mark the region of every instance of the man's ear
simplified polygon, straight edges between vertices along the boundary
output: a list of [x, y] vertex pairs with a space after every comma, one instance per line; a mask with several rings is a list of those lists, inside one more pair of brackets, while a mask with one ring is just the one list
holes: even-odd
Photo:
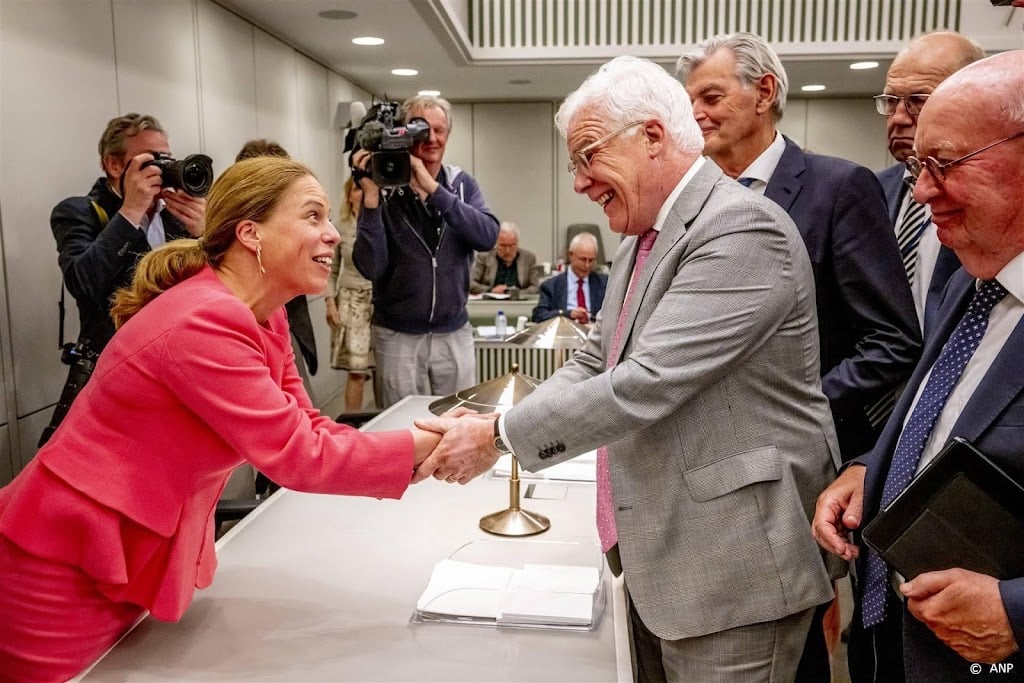
[[778, 82], [776, 78], [773, 74], [767, 73], [761, 76], [755, 86], [757, 94], [757, 99], [756, 110], [758, 114], [764, 114], [769, 112], [773, 106], [778, 96]]
[[645, 141], [648, 146], [648, 155], [652, 158], [657, 157], [663, 147], [667, 134], [663, 122], [656, 120], [652, 120], [645, 123], [642, 129]]
[[101, 158], [101, 164], [104, 171], [108, 177], [114, 180], [118, 180], [124, 173], [131, 160], [126, 158], [125, 155], [108, 154]]

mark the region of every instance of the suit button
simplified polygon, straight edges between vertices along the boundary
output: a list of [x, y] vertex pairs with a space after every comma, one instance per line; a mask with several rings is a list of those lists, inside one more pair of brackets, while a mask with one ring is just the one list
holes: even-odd
[[564, 444], [565, 443], [559, 442], [557, 444], [557, 452], [561, 453], [561, 452], [565, 452], [566, 448]]

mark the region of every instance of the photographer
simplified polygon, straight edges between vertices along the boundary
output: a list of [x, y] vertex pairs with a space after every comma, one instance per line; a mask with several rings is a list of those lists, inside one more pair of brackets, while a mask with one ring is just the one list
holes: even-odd
[[409, 99], [401, 106], [404, 121], [422, 117], [429, 126], [429, 138], [411, 145], [409, 185], [382, 189], [368, 174], [372, 154], [364, 148], [354, 152], [351, 162], [363, 190], [363, 210], [359, 213], [353, 259], [358, 270], [373, 283], [373, 340], [381, 386], [381, 403], [386, 407], [411, 394], [446, 395], [476, 383], [473, 340], [466, 307], [469, 288], [469, 271], [474, 252], [491, 250], [497, 241], [498, 221], [488, 209], [476, 181], [459, 168], [441, 164], [451, 126], [450, 104], [442, 98], [420, 96]]
[[[170, 148], [166, 134], [158, 121], [152, 116], [131, 113], [110, 119], [99, 141], [98, 149], [105, 176], [98, 179], [86, 196], [66, 198], [54, 208], [51, 215], [51, 227], [56, 241], [64, 284], [75, 299], [79, 310], [80, 330], [77, 345], [65, 349], [63, 361], [70, 365], [68, 381], [49, 425], [44, 431], [39, 445], [45, 443], [59, 424], [75, 396], [88, 378], [96, 358], [113, 335], [114, 326], [109, 314], [112, 296], [117, 289], [129, 284], [137, 261], [146, 252], [173, 239], [202, 235], [205, 199], [171, 187], [165, 187], [164, 166], [150, 163], [157, 153], [170, 155]], [[211, 178], [200, 178], [208, 186]]]

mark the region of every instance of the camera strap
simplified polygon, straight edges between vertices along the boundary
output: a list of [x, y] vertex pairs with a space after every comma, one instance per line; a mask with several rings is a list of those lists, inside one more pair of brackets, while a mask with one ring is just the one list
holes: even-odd
[[[58, 349], [63, 349], [64, 345], [64, 332], [66, 309], [65, 297], [66, 289], [63, 276], [61, 276], [60, 285], [60, 298], [58, 303], [59, 313], [59, 338]], [[100, 225], [100, 231], [104, 228], [109, 221], [109, 217], [107, 213], [99, 203], [94, 200], [89, 200], [92, 206]]]

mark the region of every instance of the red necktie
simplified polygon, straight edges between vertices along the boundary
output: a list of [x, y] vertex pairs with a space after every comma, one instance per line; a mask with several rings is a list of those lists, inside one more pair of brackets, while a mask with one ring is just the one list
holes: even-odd
[[[597, 524], [602, 551], [607, 552], [617, 541], [617, 532], [614, 516], [607, 448], [603, 446], [598, 449], [596, 481], [597, 495]], [[659, 233], [652, 229], [640, 235], [633, 273], [620, 312], [614, 333], [607, 361], [608, 369], [614, 367], [621, 346], [626, 317], [639, 275]]]
[[[578, 285], [577, 294], [577, 307], [586, 311], [588, 310], [587, 307], [585, 294], [584, 289], [584, 283], [582, 279], [577, 280]], [[586, 318], [583, 322], [590, 322]]]

